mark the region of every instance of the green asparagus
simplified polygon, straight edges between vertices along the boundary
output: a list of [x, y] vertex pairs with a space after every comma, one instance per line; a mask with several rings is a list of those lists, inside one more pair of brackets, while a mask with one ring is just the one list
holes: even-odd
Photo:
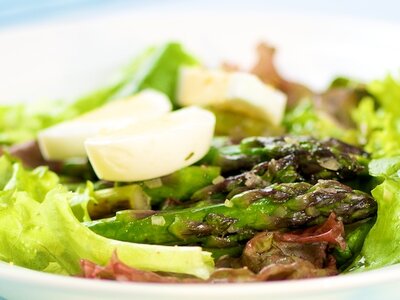
[[233, 247], [250, 238], [258, 231], [271, 230], [309, 226], [322, 223], [332, 211], [347, 224], [369, 217], [376, 212], [376, 203], [372, 197], [360, 191], [355, 190], [334, 180], [321, 180], [314, 186], [306, 182], [274, 184], [265, 188], [246, 191], [233, 197], [224, 203], [193, 207], [180, 210], [173, 210], [153, 212], [151, 216], [141, 217], [138, 211], [126, 211], [120, 212], [113, 218], [99, 220], [85, 223], [89, 228], [95, 232], [106, 237], [119, 240], [142, 243], [171, 245], [176, 244], [180, 245], [197, 244], [211, 248]]
[[367, 218], [369, 219], [362, 220], [353, 224], [351, 224], [345, 227], [345, 232], [346, 248], [344, 249], [335, 248], [333, 254], [341, 270], [344, 270], [351, 262], [360, 252], [364, 242], [366, 236], [375, 222], [377, 218]]
[[[189, 199], [192, 194], [197, 190], [211, 184], [215, 178], [219, 176], [219, 167], [207, 166], [189, 166], [166, 176], [146, 181], [123, 185], [109, 186], [110, 182], [99, 182], [95, 185], [90, 184], [89, 186], [80, 183], [75, 187], [79, 197], [75, 197], [71, 206], [75, 213], [77, 213], [80, 220], [84, 214], [87, 207], [87, 212], [91, 219], [97, 219], [112, 216], [119, 210], [133, 209], [138, 210], [146, 210], [156, 206], [160, 206], [169, 200], [173, 201], [182, 202]], [[78, 172], [82, 165], [82, 170], [86, 170], [84, 165], [78, 164], [71, 166], [71, 170]], [[70, 188], [74, 187], [74, 183], [67, 183]], [[65, 177], [63, 183], [66, 184], [65, 180], [70, 177]], [[67, 173], [72, 175], [72, 172]]]
[[220, 174], [220, 168], [212, 166], [190, 166], [163, 177], [139, 183], [145, 193], [150, 197], [152, 206], [153, 205], [161, 204], [165, 199], [171, 199], [181, 201], [189, 200], [194, 192], [211, 184]]
[[[247, 138], [238, 146], [223, 147], [219, 152], [213, 148], [214, 156], [218, 158], [214, 163], [223, 165], [226, 171], [228, 159], [234, 151], [240, 154], [234, 154], [244, 160], [247, 156], [247, 161], [266, 160], [256, 165], [250, 170], [237, 175], [231, 176], [220, 182], [216, 183], [196, 192], [191, 198], [196, 201], [208, 199], [224, 199], [246, 190], [265, 187], [273, 183], [280, 183], [304, 181], [314, 183], [320, 179], [348, 180], [360, 176], [366, 175], [368, 156], [361, 150], [333, 139], [320, 142], [311, 138], [258, 138]], [[230, 163], [229, 168], [234, 166]]]
[[292, 155], [295, 163], [302, 168], [301, 170], [306, 179], [313, 181], [320, 179], [346, 179], [351, 178], [356, 175], [367, 175], [367, 165], [369, 161], [369, 155], [361, 149], [347, 144], [335, 139], [320, 140], [310, 137], [254, 137], [243, 139], [239, 145], [229, 145], [215, 146], [211, 149], [209, 154], [203, 159], [202, 163], [212, 165], [220, 166], [222, 174], [227, 174], [236, 173], [245, 170], [249, 170], [257, 164], [274, 159], [277, 160]]

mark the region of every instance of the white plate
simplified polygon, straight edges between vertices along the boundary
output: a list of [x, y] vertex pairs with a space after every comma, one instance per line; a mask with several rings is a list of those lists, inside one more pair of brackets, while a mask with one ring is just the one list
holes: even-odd
[[[123, 65], [139, 50], [152, 43], [173, 39], [181, 41], [210, 65], [218, 65], [223, 59], [249, 66], [254, 59], [254, 46], [258, 41], [267, 40], [278, 47], [278, 64], [289, 77], [300, 80], [317, 88], [323, 88], [334, 75], [341, 74], [367, 80], [384, 74], [389, 71], [396, 72], [400, 66], [400, 39], [394, 38], [400, 35], [400, 25], [333, 17], [305, 16], [286, 14], [267, 14], [213, 15], [208, 13], [194, 14], [159, 14], [145, 15], [132, 12], [127, 12], [112, 15], [63, 23], [44, 24], [0, 31], [0, 103], [64, 98], [71, 99], [107, 81], [112, 71]], [[400, 265], [366, 273], [319, 279], [284, 282], [226, 285], [179, 285], [133, 284], [80, 279], [46, 274], [0, 263], [0, 295], [8, 299], [144, 299], [219, 299], [297, 299], [397, 299], [400, 292]]]

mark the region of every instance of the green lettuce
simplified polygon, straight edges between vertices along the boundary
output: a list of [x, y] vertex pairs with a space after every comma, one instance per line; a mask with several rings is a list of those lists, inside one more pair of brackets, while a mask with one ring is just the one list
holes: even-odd
[[313, 104], [309, 100], [301, 103], [291, 110], [286, 113], [284, 119], [283, 123], [286, 129], [290, 134], [297, 135], [310, 135], [319, 138], [326, 138], [330, 137], [337, 138], [352, 144], [357, 144], [358, 142], [356, 131], [349, 129], [345, 129], [338, 125], [334, 119], [325, 113], [316, 110]]
[[10, 145], [33, 139], [36, 137], [37, 132], [60, 122], [71, 119], [102, 105], [109, 101], [120, 87], [120, 83], [107, 87], [89, 94], [71, 103], [59, 101], [19, 104], [14, 106], [4, 105], [0, 106], [0, 144]]
[[127, 70], [127, 76], [125, 76], [124, 85], [122, 89], [118, 92], [117, 97], [123, 97], [133, 94], [141, 90], [149, 88], [157, 90], [167, 95], [175, 107], [177, 106], [176, 99], [176, 89], [178, 78], [179, 69], [185, 65], [197, 65], [198, 63], [197, 59], [187, 53], [179, 43], [172, 42], [158, 47], [151, 47], [142, 55], [142, 59], [131, 65]]
[[353, 118], [358, 127], [361, 139], [365, 145], [365, 149], [376, 159], [372, 160], [369, 165], [369, 174], [375, 177], [378, 184], [371, 192], [378, 204], [377, 220], [365, 239], [362, 249], [358, 257], [348, 269], [350, 271], [356, 271], [379, 268], [400, 262], [400, 142], [400, 108], [398, 104], [400, 99], [400, 82], [390, 75], [382, 80], [376, 80], [367, 85], [367, 89], [371, 96], [364, 98], [353, 112]]
[[32, 171], [25, 170], [19, 162], [15, 162], [3, 155], [0, 159], [0, 178], [3, 189], [0, 193], [0, 260], [32, 269], [59, 274], [66, 274], [75, 275], [80, 273], [79, 259], [87, 259], [101, 265], [105, 265], [115, 250], [123, 262], [133, 267], [146, 270], [172, 272], [189, 274], [203, 278], [207, 278], [213, 267], [213, 261], [210, 253], [202, 251], [200, 247], [175, 247], [137, 244], [112, 240], [100, 236], [94, 233], [77, 220], [70, 207], [71, 200], [77, 194], [67, 191], [62, 185], [57, 184], [56, 175], [43, 167]]
[[[400, 107], [398, 104], [400, 100], [400, 80], [389, 75], [381, 80], [375, 80], [366, 85], [366, 89], [359, 97], [364, 96], [358, 104], [356, 108], [352, 110], [351, 115], [356, 127], [353, 129], [345, 129], [333, 119], [326, 114], [317, 110], [311, 102], [305, 102], [301, 103], [293, 109], [287, 112], [284, 120], [284, 124], [288, 132], [295, 135], [312, 135], [320, 138], [331, 137], [337, 138], [352, 144], [363, 145], [367, 151], [371, 153], [373, 158], [377, 158], [400, 155]], [[356, 88], [360, 83], [344, 78], [338, 78], [331, 84], [331, 88], [339, 87], [352, 88]]]
[[371, 153], [372, 157], [377, 158], [400, 155], [400, 118], [390, 111], [385, 110], [382, 108], [376, 108], [375, 101], [371, 98], [364, 98], [353, 112], [353, 118], [358, 125], [360, 138], [363, 141], [365, 150]]
[[369, 166], [370, 174], [379, 178], [384, 181], [372, 190], [372, 194], [378, 204], [378, 212], [376, 222], [368, 234], [365, 240], [359, 256], [350, 267], [348, 271], [358, 271], [378, 268], [398, 263], [400, 263], [400, 179], [400, 156], [372, 160]]
[[396, 79], [391, 75], [387, 75], [384, 79], [380, 80], [376, 80], [371, 82], [367, 85], [367, 89], [369, 93], [375, 97], [381, 108], [390, 113], [400, 118], [400, 107], [398, 104], [400, 97], [400, 80]]
[[160, 46], [151, 47], [142, 52], [110, 85], [90, 93], [82, 97], [71, 103], [60, 101], [48, 102], [29, 104], [20, 104], [12, 106], [4, 105], [0, 106], [0, 144], [10, 145], [35, 138], [37, 132], [45, 128], [60, 122], [71, 119], [99, 107], [112, 100], [128, 96], [147, 88], [156, 89], [166, 94], [175, 104], [175, 92], [178, 78], [178, 71], [181, 66], [197, 64], [197, 60], [185, 51], [180, 44], [171, 42]]
[[10, 157], [6, 155], [0, 157], [0, 191], [19, 190], [27, 192], [35, 201], [40, 202], [44, 199], [44, 197], [49, 190], [57, 186], [59, 182], [58, 176], [54, 173], [48, 171], [47, 167], [39, 167], [33, 170], [27, 170], [19, 163], [15, 161]]
[[362, 100], [352, 114], [354, 120], [359, 130], [359, 138], [365, 146], [366, 150], [371, 153], [374, 158], [380, 158], [400, 155], [400, 108], [399, 104], [400, 98], [400, 81], [396, 81], [392, 76], [388, 76], [380, 81], [374, 81], [367, 85], [367, 90], [373, 97], [367, 97]]

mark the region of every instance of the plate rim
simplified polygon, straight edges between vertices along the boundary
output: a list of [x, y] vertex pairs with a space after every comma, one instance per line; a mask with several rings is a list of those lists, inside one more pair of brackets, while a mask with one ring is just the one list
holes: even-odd
[[[60, 289], [68, 291], [105, 293], [118, 291], [118, 293], [139, 294], [146, 294], [167, 296], [178, 295], [182, 296], [187, 295], [192, 295], [197, 292], [201, 292], [202, 296], [219, 296], [226, 295], [227, 291], [231, 294], [239, 295], [244, 294], [249, 296], [262, 294], [265, 295], [281, 295], [284, 289], [286, 296], [307, 294], [311, 292], [327, 293], [325, 292], [342, 292], [350, 290], [382, 284], [387, 284], [400, 281], [400, 264], [363, 272], [318, 278], [266, 282], [244, 283], [196, 284], [181, 284], [147, 283], [129, 282], [82, 278], [78, 277], [52, 274], [21, 267], [1, 262], [0, 266], [0, 282], [2, 280], [24, 284], [32, 284], [39, 288], [43, 287], [56, 289]], [[206, 284], [207, 289], [203, 289]]]

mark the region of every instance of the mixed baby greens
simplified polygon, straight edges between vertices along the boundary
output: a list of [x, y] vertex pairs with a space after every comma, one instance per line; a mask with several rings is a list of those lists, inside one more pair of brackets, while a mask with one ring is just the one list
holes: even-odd
[[273, 49], [265, 45], [259, 46], [260, 62], [250, 71], [265, 82], [284, 92], [289, 100], [282, 125], [278, 128], [249, 115], [216, 110], [218, 135], [208, 153], [201, 161], [163, 177], [132, 183], [107, 182], [98, 179], [87, 161], [65, 161], [49, 162], [43, 159], [34, 140], [40, 130], [90, 111], [104, 104], [149, 88], [165, 93], [177, 109], [176, 89], [180, 67], [200, 64], [176, 42], [147, 49], [129, 66], [113, 84], [71, 103], [56, 103], [34, 108], [30, 105], [0, 106], [0, 143], [3, 148], [0, 160], [0, 260], [31, 269], [58, 274], [81, 275], [87, 277], [152, 282], [220, 282], [259, 281], [316, 277], [380, 268], [400, 262], [400, 110], [396, 102], [400, 100], [400, 82], [391, 76], [365, 84], [342, 78], [336, 79], [324, 93], [316, 93], [299, 84], [283, 79], [273, 67]]

